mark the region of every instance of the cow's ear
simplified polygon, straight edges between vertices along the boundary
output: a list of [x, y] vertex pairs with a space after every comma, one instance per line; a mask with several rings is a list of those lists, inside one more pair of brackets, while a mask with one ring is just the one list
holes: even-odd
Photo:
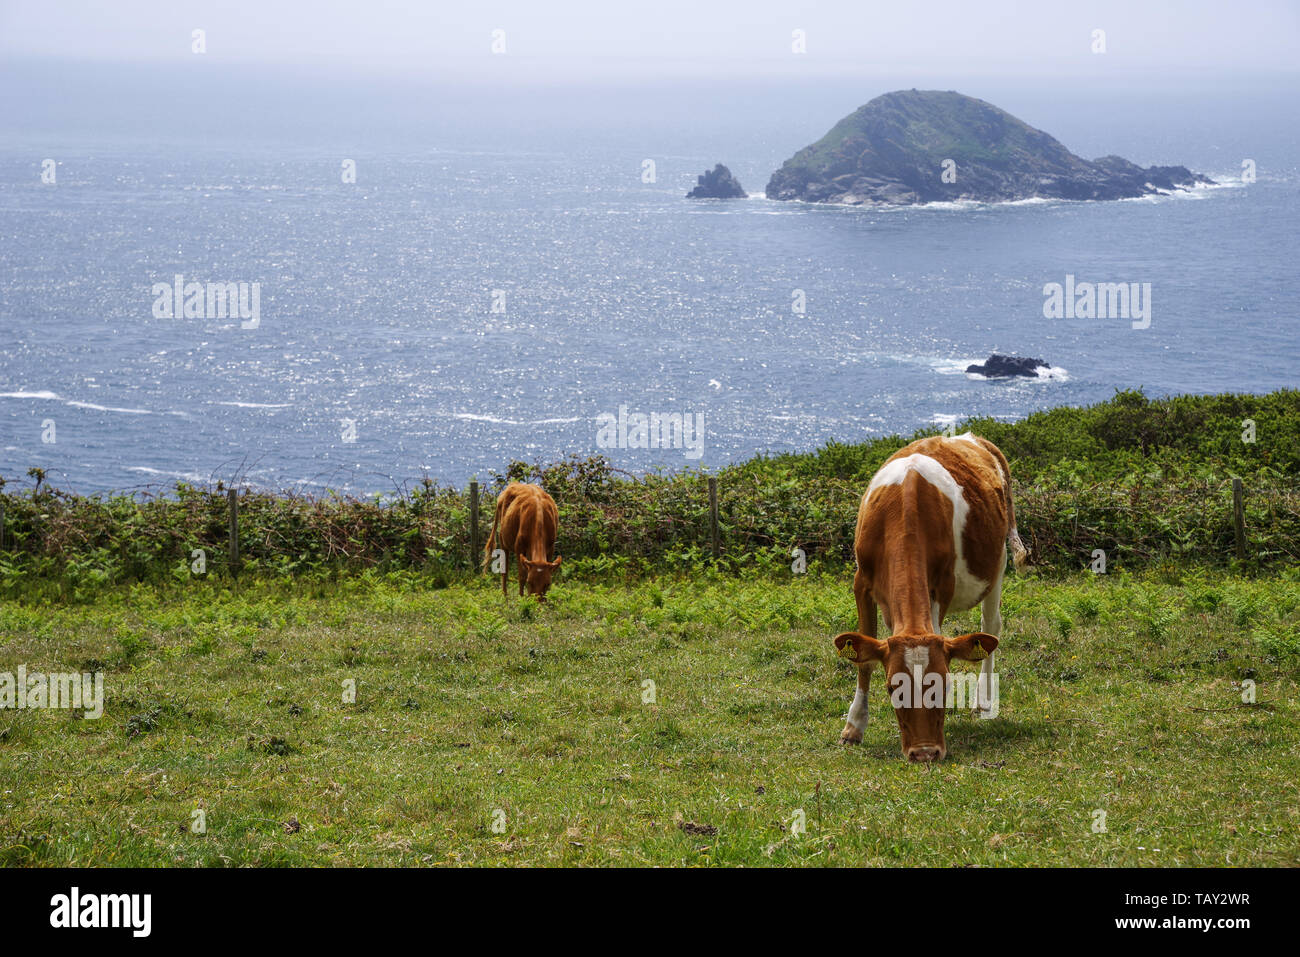
[[945, 638], [944, 642], [949, 658], [957, 658], [974, 661], [982, 660], [995, 650], [999, 642], [998, 638], [992, 635], [984, 633], [972, 633], [956, 637]]
[[837, 635], [833, 640], [839, 656], [859, 664], [876, 661], [883, 661], [887, 652], [887, 646], [886, 642], [855, 632], [847, 632]]
[[553, 568], [558, 568], [562, 561], [562, 556], [557, 555], [555, 561], [551, 564]]
[[519, 555], [519, 561], [521, 566], [526, 572], [531, 567], [533, 563], [525, 556]]

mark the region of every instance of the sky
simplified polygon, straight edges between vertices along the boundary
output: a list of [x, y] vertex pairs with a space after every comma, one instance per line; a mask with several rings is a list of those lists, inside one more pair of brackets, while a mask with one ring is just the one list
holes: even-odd
[[[1200, 0], [1097, 0], [1093, 2], [973, 2], [969, 0], [806, 2], [775, 0], [705, 3], [696, 0], [521, 2], [414, 0], [0, 0], [0, 59], [53, 58], [144, 63], [192, 57], [192, 30], [203, 29], [208, 59], [274, 65], [310, 65], [341, 72], [356, 70], [521, 78], [772, 73], [789, 71], [867, 73], [899, 70], [1032, 76], [1106, 71], [1135, 75], [1297, 72], [1300, 55], [1300, 0], [1258, 0], [1238, 5]], [[1096, 30], [1105, 31], [1105, 56], [1093, 52]], [[806, 53], [794, 53], [795, 31], [803, 31]]]

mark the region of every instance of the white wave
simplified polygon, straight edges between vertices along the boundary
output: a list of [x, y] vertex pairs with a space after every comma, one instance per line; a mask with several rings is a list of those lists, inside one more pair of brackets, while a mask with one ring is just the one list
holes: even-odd
[[468, 413], [443, 413], [455, 418], [470, 421], [481, 421], [493, 424], [516, 426], [526, 426], [556, 424], [570, 424], [583, 421], [583, 417], [554, 418], [526, 421], [506, 419], [492, 416]]
[[49, 400], [56, 400], [61, 399], [59, 395], [51, 391], [41, 391], [31, 392], [20, 391], [12, 392], [0, 393], [0, 398], [30, 399]]
[[1202, 200], [1208, 198], [1209, 194], [1219, 190], [1245, 188], [1248, 184], [1241, 181], [1239, 173], [1229, 175], [1217, 174], [1210, 177], [1216, 181], [1212, 183], [1197, 183], [1171, 190], [1156, 189], [1154, 193], [1136, 197], [1122, 198], [1119, 202], [1157, 203], [1167, 200]]
[[1169, 200], [1185, 199], [1192, 200], [1201, 200], [1208, 197], [1203, 193], [1196, 193], [1189, 190], [1178, 190], [1172, 191], [1158, 190], [1153, 193], [1135, 197], [1125, 197], [1115, 201], [1122, 203], [1144, 203], [1148, 204], [1159, 203]]
[[935, 359], [928, 362], [936, 373], [947, 375], [966, 374], [966, 370], [970, 365], [983, 363], [984, 359], [980, 357], [961, 359]]
[[260, 403], [233, 401], [219, 401], [214, 404], [226, 406], [245, 408], [261, 408], [268, 409], [292, 407], [293, 403]]
[[796, 201], [785, 204], [794, 207], [802, 205], [811, 206], [828, 206], [849, 209], [860, 209], [875, 212], [896, 213], [916, 210], [937, 211], [967, 211], [1005, 207], [1033, 206], [1075, 202], [1088, 202], [1048, 197], [1031, 197], [1017, 200], [987, 201], [964, 199], [903, 204], [873, 203], [854, 204]]
[[518, 425], [522, 423], [516, 421], [503, 419], [486, 415], [480, 415], [468, 413], [451, 413], [449, 417], [470, 421], [481, 421], [496, 424]]
[[936, 211], [966, 211], [995, 208], [1051, 205], [1073, 201], [1059, 198], [1045, 197], [1029, 197], [1017, 200], [989, 201], [963, 199], [948, 201], [937, 201], [907, 205], [891, 205], [871, 207], [890, 211], [914, 209]]
[[[1029, 197], [1015, 200], [987, 201], [965, 199], [906, 204], [881, 204], [869, 203], [855, 204], [797, 201], [788, 203], [791, 207], [806, 206], [826, 206], [894, 213], [916, 210], [941, 212], [948, 211], [965, 212], [984, 209], [1098, 202], [1108, 202], [1104, 200], [1077, 200], [1055, 197]], [[1203, 199], [1207, 191], [1244, 186], [1237, 175], [1236, 180], [1217, 180], [1211, 184], [1195, 184], [1170, 191], [1158, 190], [1154, 193], [1141, 196], [1120, 198], [1117, 202], [1156, 202], [1166, 199]], [[758, 194], [751, 194], [752, 199]]]
[[937, 373], [946, 375], [963, 374], [969, 365], [982, 363], [986, 357], [958, 358], [942, 356], [933, 356], [902, 354], [888, 354], [883, 357], [891, 361], [910, 364], [927, 366]]
[[1232, 189], [1245, 188], [1249, 185], [1241, 179], [1241, 169], [1227, 173], [1204, 174], [1215, 181], [1209, 184], [1201, 183], [1194, 184], [1189, 187], [1190, 191], [1211, 191], [1221, 189]]
[[967, 373], [967, 378], [973, 381], [1017, 381], [1031, 383], [1064, 382], [1069, 381], [1070, 377], [1067, 370], [1061, 367], [1051, 366], [1040, 366], [1035, 369], [1035, 376], [999, 376], [991, 377], [976, 373]]
[[1069, 377], [1068, 370], [1061, 367], [1051, 366], [1040, 367], [1036, 370], [1037, 376], [1037, 381], [1058, 381], [1060, 382], [1069, 381]]
[[177, 479], [189, 482], [198, 483], [207, 481], [209, 477], [193, 472], [180, 472], [164, 470], [140, 466], [128, 467], [128, 471]]
[[64, 403], [71, 407], [82, 408], [90, 410], [132, 414], [152, 414], [151, 410], [131, 408], [109, 407], [93, 403], [84, 402], [75, 400], [71, 400]]

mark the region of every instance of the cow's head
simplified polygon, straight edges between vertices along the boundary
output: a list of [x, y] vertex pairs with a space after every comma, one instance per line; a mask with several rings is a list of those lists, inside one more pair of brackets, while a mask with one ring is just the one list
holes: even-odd
[[884, 641], [854, 632], [846, 632], [835, 637], [834, 642], [839, 655], [863, 667], [884, 666], [888, 692], [900, 728], [902, 749], [907, 760], [915, 762], [940, 761], [947, 755], [944, 734], [945, 707], [950, 660], [954, 658], [977, 661], [986, 657], [998, 646], [998, 638], [983, 632], [947, 638], [937, 635], [896, 635]]
[[553, 575], [560, 566], [563, 557], [558, 555], [554, 562], [540, 561], [534, 562], [521, 555], [519, 560], [526, 575], [526, 582], [529, 594], [536, 595], [541, 602], [545, 602], [545, 595], [551, 584]]

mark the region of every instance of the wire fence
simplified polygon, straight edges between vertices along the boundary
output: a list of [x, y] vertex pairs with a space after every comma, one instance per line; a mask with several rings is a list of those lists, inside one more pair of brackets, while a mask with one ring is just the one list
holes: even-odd
[[[141, 580], [163, 574], [239, 573], [244, 568], [293, 573], [325, 568], [403, 567], [466, 570], [479, 568], [497, 494], [509, 477], [500, 475], [483, 488], [476, 481], [462, 491], [425, 482], [396, 487], [393, 496], [362, 498], [331, 493], [316, 496], [243, 487], [181, 485], [106, 497], [81, 496], [36, 485], [29, 493], [0, 493], [0, 574], [81, 574], [117, 580]], [[772, 483], [746, 476], [682, 475], [634, 479], [572, 469], [547, 484], [560, 509], [559, 548], [569, 562], [619, 560], [641, 567], [675, 567], [698, 560], [740, 569], [760, 558], [785, 562], [799, 549], [809, 562], [851, 563], [854, 529], [862, 485], [848, 480]], [[1135, 567], [1176, 560], [1267, 568], [1300, 562], [1300, 482], [1261, 482], [1229, 477], [1157, 482], [1023, 485], [1014, 489], [1018, 528], [1036, 567], [1063, 570], [1087, 569], [1101, 551], [1108, 566]]]

